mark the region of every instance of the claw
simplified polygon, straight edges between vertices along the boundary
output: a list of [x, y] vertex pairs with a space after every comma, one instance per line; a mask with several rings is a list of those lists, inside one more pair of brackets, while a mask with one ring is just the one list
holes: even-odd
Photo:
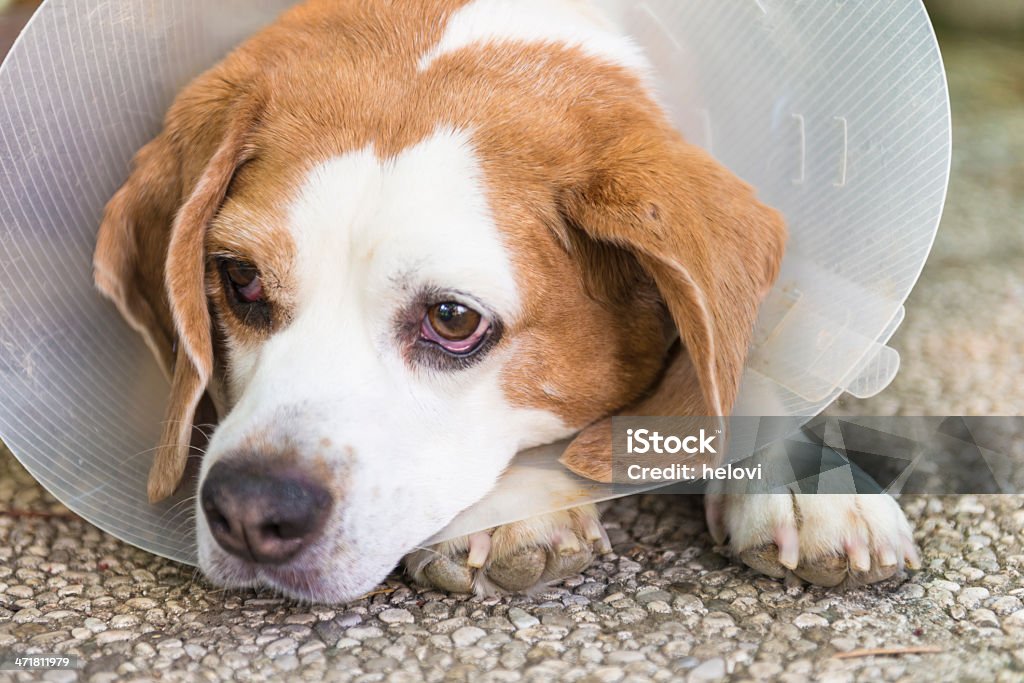
[[588, 518], [584, 520], [584, 531], [586, 540], [594, 544], [597, 554], [605, 554], [611, 552], [612, 548], [607, 533], [602, 524], [596, 519]]
[[879, 560], [881, 567], [895, 567], [898, 563], [897, 555], [894, 549], [890, 546], [886, 546], [882, 551]]
[[712, 537], [716, 544], [721, 545], [726, 541], [728, 535], [725, 524], [724, 517], [724, 496], [718, 495], [706, 494], [704, 499], [705, 507], [705, 514], [709, 530]]
[[907, 548], [904, 554], [906, 565], [909, 569], [916, 570], [921, 568], [921, 561], [917, 550], [913, 543], [910, 543]]
[[598, 554], [606, 554], [612, 552], [612, 546], [606, 530], [602, 527], [600, 527], [600, 533], [601, 537], [595, 547]]
[[478, 532], [473, 534], [469, 538], [469, 550], [467, 560], [467, 565], [472, 568], [482, 568], [486, 562], [490, 552], [491, 546], [491, 538], [489, 534], [485, 532]]
[[788, 525], [784, 525], [776, 529], [774, 538], [779, 550], [778, 561], [789, 570], [795, 570], [799, 564], [799, 537], [795, 527]]
[[848, 541], [844, 544], [850, 566], [855, 572], [868, 572], [871, 568], [871, 559], [869, 550], [867, 545], [863, 539], [858, 538], [853, 540]]
[[580, 552], [581, 548], [578, 538], [573, 532], [566, 529], [561, 529], [555, 532], [553, 540], [553, 547], [556, 552], [560, 554], [574, 554]]

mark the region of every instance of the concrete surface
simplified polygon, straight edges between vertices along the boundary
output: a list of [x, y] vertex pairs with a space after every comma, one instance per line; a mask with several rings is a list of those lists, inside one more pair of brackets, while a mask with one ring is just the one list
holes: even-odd
[[4, 57], [23, 26], [28, 20], [38, 4], [38, 0], [0, 0], [0, 61]]
[[[736, 566], [717, 553], [705, 529], [698, 498], [643, 497], [617, 501], [605, 515], [614, 549], [580, 577], [535, 596], [480, 601], [417, 588], [396, 575], [372, 595], [344, 607], [293, 604], [266, 593], [218, 591], [192, 571], [126, 546], [73, 516], [43, 493], [8, 455], [0, 455], [0, 651], [70, 653], [86, 660], [81, 671], [0, 675], [5, 680], [267, 680], [287, 679], [356, 681], [469, 680], [698, 681], [729, 680], [832, 681], [1024, 681], [1024, 496], [904, 498], [922, 550], [925, 568], [913, 575], [844, 593], [787, 587]], [[956, 155], [950, 205], [934, 256], [908, 306], [908, 320], [894, 342], [904, 355], [904, 370], [890, 390], [868, 402], [844, 402], [836, 411], [863, 414], [1024, 414], [1024, 66], [1024, 47], [950, 36], [944, 43], [954, 97]], [[927, 647], [930, 653], [871, 656], [861, 649]]]
[[961, 0], [924, 0], [930, 15], [937, 23], [947, 26], [965, 29], [1004, 33], [1019, 32], [1024, 31], [1024, 4], [1018, 0], [972, 0], [968, 2]]

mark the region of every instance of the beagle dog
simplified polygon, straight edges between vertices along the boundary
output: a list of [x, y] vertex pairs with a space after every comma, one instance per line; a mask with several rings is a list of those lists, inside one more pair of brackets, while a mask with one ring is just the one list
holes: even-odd
[[[154, 502], [179, 488], [206, 403], [216, 415], [216, 428], [203, 449], [195, 507], [200, 566], [213, 582], [226, 586], [267, 585], [304, 600], [342, 603], [373, 588], [402, 560], [417, 580], [455, 591], [519, 591], [576, 574], [608, 543], [593, 506], [526, 520], [427, 549], [419, 545], [489, 491], [517, 451], [575, 436], [562, 460], [573, 471], [597, 479], [609, 477], [611, 415], [728, 415], [733, 405], [760, 301], [776, 277], [786, 241], [783, 220], [741, 181], [675, 130], [652, 92], [645, 54], [585, 0], [310, 0], [294, 8], [187, 86], [171, 107], [161, 133], [136, 154], [130, 176], [106, 207], [94, 258], [96, 284], [146, 341], [171, 378], [171, 398], [147, 489]], [[712, 534], [744, 561], [772, 577], [792, 573], [820, 583], [881, 580], [917, 558], [909, 527], [895, 501], [885, 496], [719, 496], [707, 499]]]

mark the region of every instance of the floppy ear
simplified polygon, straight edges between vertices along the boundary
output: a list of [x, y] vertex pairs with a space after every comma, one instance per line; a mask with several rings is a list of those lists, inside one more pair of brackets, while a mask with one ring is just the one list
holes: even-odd
[[253, 104], [238, 101], [237, 92], [230, 84], [209, 84], [201, 80], [181, 97], [168, 115], [163, 133], [137, 153], [130, 177], [108, 204], [100, 227], [94, 259], [94, 279], [100, 291], [112, 300], [132, 327], [140, 332], [171, 379], [171, 394], [160, 440], [150, 472], [147, 494], [153, 503], [172, 495], [182, 480], [187, 461], [196, 411], [213, 374], [213, 332], [205, 288], [205, 231], [224, 198], [235, 171], [244, 160], [245, 141], [256, 121]]
[[[760, 302], [776, 279], [784, 248], [785, 230], [781, 215], [757, 201], [752, 189], [699, 148], [686, 143], [675, 131], [659, 125], [623, 135], [615, 144], [606, 147], [578, 183], [564, 191], [562, 209], [566, 221], [592, 239], [629, 251], [655, 284], [678, 331], [680, 343], [658, 385], [645, 398], [624, 410], [624, 414], [661, 416], [729, 416], [737, 393]], [[606, 481], [611, 480], [611, 417], [587, 427], [570, 445], [561, 459], [568, 468], [586, 477]]]

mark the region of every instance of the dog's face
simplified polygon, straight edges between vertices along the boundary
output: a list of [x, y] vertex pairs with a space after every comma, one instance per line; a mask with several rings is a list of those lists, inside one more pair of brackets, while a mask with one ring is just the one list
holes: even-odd
[[736, 179], [678, 137], [648, 94], [636, 50], [574, 1], [525, 6], [502, 18], [488, 2], [389, 3], [324, 0], [297, 8], [188, 87], [169, 112], [164, 132], [138, 154], [132, 176], [108, 206], [96, 253], [97, 282], [147, 340], [172, 375], [172, 401], [150, 480], [151, 499], [170, 496], [182, 478], [198, 404], [209, 394], [220, 418], [202, 460], [197, 521], [201, 567], [214, 580], [228, 585], [270, 584], [294, 596], [331, 601], [349, 600], [372, 587], [409, 551], [487, 493], [516, 451], [583, 431], [566, 452], [566, 465], [589, 476], [603, 476], [608, 461], [607, 418], [618, 411], [722, 415], [732, 404], [758, 301], [775, 277], [783, 242], [781, 222]]

